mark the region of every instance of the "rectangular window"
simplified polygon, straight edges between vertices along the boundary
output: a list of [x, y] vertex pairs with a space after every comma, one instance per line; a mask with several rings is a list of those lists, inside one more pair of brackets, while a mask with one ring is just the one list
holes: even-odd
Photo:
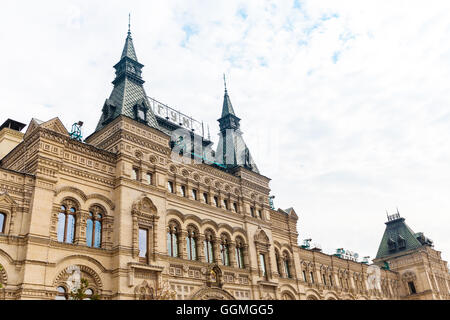
[[314, 277], [313, 272], [310, 272], [311, 282], [312, 283], [314, 284]]
[[306, 273], [305, 271], [302, 271], [303, 276], [303, 280], [306, 282], [307, 282], [307, 278]]
[[184, 197], [186, 197], [186, 187], [184, 186], [180, 186], [181, 195]]
[[216, 207], [219, 207], [219, 204], [218, 197], [214, 196], [214, 202]]
[[225, 200], [223, 200], [224, 207], [227, 211], [228, 209], [228, 200], [223, 199]]
[[252, 207], [250, 207], [251, 216], [254, 217], [255, 217], [255, 209]]
[[147, 258], [148, 248], [148, 230], [146, 229], [141, 229], [140, 227], [139, 232], [139, 257], [142, 258]]
[[2, 213], [0, 213], [0, 233], [4, 233], [4, 228], [5, 230], [4, 226], [6, 218], [6, 215]]
[[262, 274], [265, 278], [267, 276], [266, 267], [265, 258], [264, 254], [259, 254], [260, 265], [262, 273]]
[[331, 275], [329, 276], [330, 284], [332, 287], [333, 285], [332, 276]]
[[193, 189], [192, 192], [192, 196], [194, 200], [198, 200], [197, 197], [197, 190]]
[[174, 193], [174, 186], [172, 181], [168, 181], [168, 189], [170, 193]]
[[133, 168], [132, 173], [132, 179], [135, 180], [139, 181], [139, 170], [137, 168]]
[[323, 284], [326, 285], [327, 285], [326, 277], [324, 273], [323, 275]]
[[147, 176], [147, 182], [150, 186], [151, 185], [153, 184], [153, 177], [152, 173], [147, 173], [146, 178]]
[[208, 204], [208, 193], [203, 193], [204, 202], [207, 204]]
[[416, 289], [414, 283], [415, 282], [408, 282], [408, 286], [409, 288], [410, 294], [416, 294]]
[[235, 212], [237, 213], [238, 212], [238, 208], [236, 203], [233, 203], [233, 207]]
[[262, 211], [260, 210], [258, 210], [258, 216], [261, 220], [262, 218]]

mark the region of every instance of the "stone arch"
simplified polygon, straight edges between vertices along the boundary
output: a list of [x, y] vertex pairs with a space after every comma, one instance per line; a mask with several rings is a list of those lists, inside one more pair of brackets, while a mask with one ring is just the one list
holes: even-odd
[[[60, 207], [63, 205], [69, 209], [69, 207], [74, 206], [77, 211], [77, 212], [81, 210], [82, 206], [80, 201], [71, 195], [67, 195], [69, 196], [65, 196], [58, 202], [58, 206]], [[74, 204], [69, 204], [72, 202]], [[59, 213], [59, 210], [58, 211]]]
[[284, 243], [279, 247], [280, 249], [280, 250], [284, 252], [284, 251], [288, 251], [290, 256], [294, 255], [293, 254], [293, 251], [290, 245]]
[[215, 221], [208, 219], [204, 219], [206, 220], [202, 220], [202, 226], [203, 230], [206, 230], [208, 227], [208, 225], [217, 233], [219, 229], [218, 225]]
[[78, 259], [86, 261], [91, 263], [97, 267], [101, 273], [107, 273], [108, 271], [99, 261], [91, 257], [83, 255], [70, 255], [59, 260], [56, 264], [56, 265], [60, 265], [66, 262], [67, 261], [74, 259]]
[[320, 300], [321, 298], [321, 296], [319, 292], [314, 289], [311, 289], [307, 290], [305, 294], [306, 294], [307, 300]]
[[255, 234], [254, 239], [255, 241], [263, 243], [269, 243], [269, 238], [264, 230], [260, 229], [258, 229]]
[[87, 207], [87, 211], [92, 211], [95, 207], [99, 207], [97, 208], [100, 209], [100, 210], [105, 216], [109, 216], [110, 215], [106, 209], [102, 204], [97, 203], [93, 203], [91, 204]]
[[219, 238], [221, 239], [225, 239], [229, 242], [230, 242], [232, 238], [230, 234], [229, 233], [225, 231], [221, 231], [219, 234]]
[[63, 186], [55, 191], [55, 196], [56, 198], [59, 194], [64, 193], [75, 194], [80, 197], [81, 201], [82, 202], [86, 201], [88, 198], [86, 194], [81, 190], [75, 187], [71, 186]]
[[73, 264], [75, 265], [70, 265], [63, 268], [58, 272], [53, 282], [53, 286], [56, 287], [60, 285], [66, 281], [72, 274], [74, 269], [79, 268], [82, 274], [81, 277], [86, 277], [87, 274], [88, 280], [93, 280], [95, 288], [100, 295], [103, 289], [103, 284], [100, 277], [96, 271], [89, 267], [85, 265], [79, 264]]
[[197, 225], [200, 231], [201, 228], [200, 228], [202, 224], [202, 220], [197, 216], [189, 214], [190, 215], [186, 215], [183, 220], [185, 222], [189, 221], [193, 221], [198, 224]]
[[291, 285], [289, 284], [285, 284], [281, 286], [280, 289], [283, 292], [289, 291], [294, 297], [298, 294], [297, 290]]
[[234, 296], [225, 290], [218, 288], [203, 287], [193, 294], [190, 298], [190, 300], [235, 300]]
[[221, 223], [219, 224], [218, 225], [218, 229], [219, 233], [223, 233], [223, 229], [227, 230], [231, 236], [233, 233], [233, 228], [227, 224]]
[[144, 194], [143, 193], [132, 205], [132, 213], [146, 214], [149, 215], [157, 215], [158, 211], [152, 200]]
[[277, 251], [280, 251], [281, 245], [277, 240], [273, 240], [275, 241], [273, 243], [275, 248], [279, 250]]
[[14, 263], [14, 259], [5, 251], [0, 248], [0, 257], [4, 257], [10, 264]]
[[339, 300], [338, 296], [333, 292], [328, 292], [325, 296], [325, 300]]
[[115, 209], [115, 205], [114, 204], [110, 199], [103, 195], [99, 194], [92, 194], [88, 196], [87, 197], [86, 201], [93, 200], [99, 200], [106, 204], [111, 210], [113, 210]]
[[296, 300], [294, 295], [289, 291], [286, 290], [281, 293], [281, 299], [284, 300]]
[[247, 233], [246, 232], [243, 228], [239, 227], [234, 227], [233, 230], [233, 234], [241, 234], [243, 238], [247, 241], [248, 241], [247, 237]]
[[185, 217], [180, 211], [172, 209], [168, 209], [166, 215], [167, 220], [169, 220], [173, 218], [173, 217], [177, 217], [179, 220], [184, 222], [185, 218]]

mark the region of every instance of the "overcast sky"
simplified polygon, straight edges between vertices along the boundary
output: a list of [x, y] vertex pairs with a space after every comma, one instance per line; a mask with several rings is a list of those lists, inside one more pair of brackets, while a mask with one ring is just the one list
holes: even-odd
[[113, 65], [119, 61], [127, 31], [128, 13], [132, 13], [132, 33], [139, 61], [144, 64], [143, 75], [148, 95], [209, 124], [213, 138], [217, 144], [218, 122], [223, 100], [223, 73], [227, 73], [229, 93], [247, 143], [262, 174], [272, 178], [271, 186], [277, 208], [294, 207], [299, 216], [299, 239], [313, 238], [328, 254], [341, 247], [374, 258], [385, 227], [386, 212], [395, 213], [397, 206], [411, 228], [430, 237], [446, 259], [450, 259], [450, 130], [450, 1], [363, 1], [359, 0], [219, 1], [2, 1], [0, 16], [0, 122], [11, 118], [28, 124], [33, 116], [44, 121], [58, 116], [69, 130], [73, 122], [84, 120], [84, 136], [92, 133], [100, 116], [104, 100], [109, 97], [114, 77]]

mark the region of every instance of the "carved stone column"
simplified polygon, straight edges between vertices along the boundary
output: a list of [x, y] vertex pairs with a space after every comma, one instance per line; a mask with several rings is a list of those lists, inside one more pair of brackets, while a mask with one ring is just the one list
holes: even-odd
[[86, 221], [90, 213], [84, 210], [78, 210], [75, 215], [76, 216], [75, 227], [74, 244], [79, 245], [86, 245]]
[[179, 232], [178, 237], [179, 237], [178, 242], [178, 250], [179, 248], [178, 257], [179, 257], [183, 259], [187, 259], [187, 249], [186, 242], [187, 232], [183, 230], [184, 231]]
[[229, 247], [228, 245], [229, 251], [229, 263], [231, 267], [239, 267], [236, 264], [236, 258], [235, 260], [236, 251], [235, 253], [236, 246], [234, 242], [230, 242]]
[[218, 263], [220, 260], [220, 240], [219, 238], [215, 238], [213, 242], [213, 250], [214, 262]]
[[197, 260], [200, 261], [204, 262], [205, 260], [205, 255], [206, 253], [204, 251], [204, 242], [205, 238], [203, 235], [199, 235], [196, 240], [197, 248]]

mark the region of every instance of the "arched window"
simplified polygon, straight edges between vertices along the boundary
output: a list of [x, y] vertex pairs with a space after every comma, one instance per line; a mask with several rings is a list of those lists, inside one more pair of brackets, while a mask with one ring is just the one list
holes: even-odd
[[284, 271], [287, 278], [291, 278], [292, 277], [290, 269], [290, 264], [289, 266], [290, 260], [289, 255], [285, 252], [283, 256], [283, 261]]
[[188, 227], [188, 232], [186, 238], [186, 248], [187, 256], [188, 260], [197, 260], [197, 239], [198, 235], [197, 230], [192, 227]]
[[168, 252], [169, 256], [174, 257], [178, 257], [178, 238], [179, 228], [177, 224], [173, 222], [169, 224], [167, 235], [167, 242]]
[[69, 298], [68, 292], [67, 292], [66, 288], [62, 286], [58, 286], [57, 289], [57, 294], [55, 298], [55, 300], [68, 300]]
[[61, 206], [60, 212], [58, 215], [58, 219], [57, 238], [59, 242], [72, 243], [74, 242], [75, 229], [76, 219], [76, 207], [65, 204]]
[[212, 263], [214, 262], [213, 247], [214, 236], [213, 235], [211, 232], [208, 231], [205, 233], [204, 248], [205, 259], [207, 263]]
[[278, 250], [275, 251], [276, 265], [278, 274], [281, 276], [280, 261], [280, 256]]
[[6, 215], [4, 213], [0, 213], [0, 233], [4, 233], [5, 231], [5, 227]]
[[244, 244], [242, 240], [241, 239], [237, 239], [236, 242], [235, 253], [236, 257], [236, 261], [238, 268], [244, 269], [245, 268], [244, 259]]
[[221, 261], [224, 266], [230, 266], [229, 253], [229, 241], [227, 237], [228, 236], [222, 235], [221, 239], [220, 248]]
[[89, 217], [86, 223], [86, 242], [87, 246], [97, 248], [101, 248], [102, 236], [102, 222], [104, 214], [102, 209], [96, 206], [91, 209], [89, 213]]

